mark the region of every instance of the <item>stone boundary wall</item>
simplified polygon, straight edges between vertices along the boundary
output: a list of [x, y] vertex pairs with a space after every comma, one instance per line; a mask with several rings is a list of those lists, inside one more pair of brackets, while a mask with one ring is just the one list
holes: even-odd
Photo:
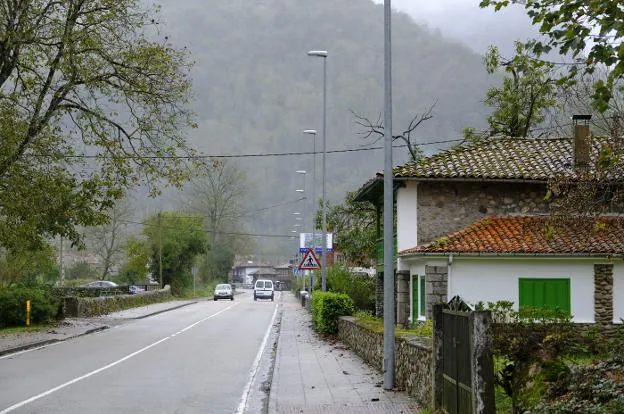
[[[431, 346], [419, 342], [418, 338], [410, 338], [396, 337], [395, 344], [395, 386], [406, 391], [411, 396], [423, 407], [430, 406], [432, 401], [432, 374], [433, 366]], [[383, 333], [373, 331], [361, 325], [357, 324], [354, 317], [340, 317], [338, 323], [338, 338], [367, 363], [381, 373], [383, 369]]]
[[66, 297], [62, 298], [62, 313], [63, 317], [93, 317], [127, 309], [166, 301], [171, 299], [172, 295], [168, 285], [164, 289], [142, 293], [134, 295], [126, 295], [106, 296], [91, 298], [93, 297]]

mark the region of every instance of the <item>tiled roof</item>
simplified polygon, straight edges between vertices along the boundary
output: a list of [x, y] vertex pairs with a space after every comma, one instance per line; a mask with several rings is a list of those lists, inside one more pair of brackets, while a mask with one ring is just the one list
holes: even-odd
[[427, 253], [512, 254], [560, 254], [589, 255], [602, 254], [607, 255], [624, 253], [624, 217], [581, 218], [577, 217], [565, 218], [552, 218], [548, 216], [510, 216], [508, 217], [487, 217], [460, 231], [432, 242], [399, 252], [400, 255]]
[[[568, 178], [572, 178], [576, 175], [573, 166], [574, 151], [573, 140], [568, 138], [546, 139], [518, 139], [507, 138], [493, 140], [482, 144], [478, 144], [468, 147], [457, 147], [426, 158], [416, 163], [409, 163], [395, 168], [394, 173], [396, 178], [443, 178], [447, 179], [458, 178], [487, 179], [517, 179], [546, 181], [556, 175], [562, 175]], [[590, 165], [595, 165], [599, 150], [606, 141], [594, 137]]]

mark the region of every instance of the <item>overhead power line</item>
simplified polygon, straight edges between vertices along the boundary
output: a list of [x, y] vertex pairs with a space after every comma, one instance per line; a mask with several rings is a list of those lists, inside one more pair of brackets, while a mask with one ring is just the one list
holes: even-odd
[[[164, 229], [181, 230], [197, 232], [212, 233], [216, 231], [204, 229], [192, 228], [181, 226], [160, 225], [142, 222], [133, 221], [125, 220], [119, 220], [119, 221], [130, 224], [135, 224]], [[291, 238], [291, 235], [267, 234], [248, 233], [236, 232], [231, 232], [219, 231], [216, 233], [227, 235], [245, 236], [254, 237], [281, 238]], [[166, 217], [163, 221], [167, 220]]]
[[[301, 152], [262, 153], [242, 154], [230, 154], [210, 155], [206, 154], [194, 155], [175, 155], [153, 156], [131, 155], [126, 155], [115, 157], [121, 159], [150, 159], [154, 160], [159, 159], [183, 159], [187, 160], [200, 159], [227, 158], [244, 158], [265, 157], [288, 156], [296, 156], [322, 154], [318, 151], [305, 151]], [[84, 154], [66, 155], [61, 157], [42, 154], [32, 154], [32, 156], [39, 157], [49, 157], [69, 159], [100, 159], [111, 158], [105, 155], [90, 155]], [[384, 148], [382, 145], [377, 147], [351, 148], [325, 151], [328, 154], [333, 154], [357, 152], [380, 150]], [[442, 140], [419, 143], [413, 145], [421, 146], [441, 144], [464, 141], [461, 139], [450, 139], [448, 140]], [[392, 148], [406, 148], [408, 145], [396, 145]]]

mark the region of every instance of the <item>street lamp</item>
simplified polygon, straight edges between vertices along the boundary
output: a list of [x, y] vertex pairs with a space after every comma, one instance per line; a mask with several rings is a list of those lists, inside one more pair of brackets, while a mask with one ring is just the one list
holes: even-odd
[[312, 248], [316, 255], [315, 240], [315, 234], [316, 224], [315, 220], [316, 216], [315, 214], [316, 210], [316, 139], [317, 131], [313, 129], [307, 129], [303, 131], [304, 134], [313, 136], [313, 172], [312, 195]]
[[322, 247], [322, 261], [321, 265], [322, 269], [322, 291], [327, 291], [327, 254], [326, 250], [327, 240], [326, 211], [326, 129], [326, 111], [327, 70], [327, 60], [328, 52], [324, 50], [313, 50], [308, 52], [308, 56], [315, 57], [319, 57], [323, 59], [323, 141], [322, 176], [322, 229], [323, 234]]

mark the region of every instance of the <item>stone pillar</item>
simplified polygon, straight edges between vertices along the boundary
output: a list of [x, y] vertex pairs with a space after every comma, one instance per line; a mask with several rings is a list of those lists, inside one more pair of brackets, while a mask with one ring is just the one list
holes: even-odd
[[432, 357], [433, 361], [432, 380], [433, 387], [432, 398], [433, 399], [432, 404], [434, 410], [441, 410], [443, 403], [443, 391], [444, 387], [443, 380], [443, 334], [444, 330], [443, 321], [443, 314], [444, 304], [438, 303], [433, 305], [433, 309], [430, 313], [433, 324], [433, 338]]
[[425, 266], [426, 304], [426, 309], [427, 315], [432, 315], [433, 305], [439, 303], [445, 303], [448, 301], [447, 296], [448, 274], [448, 266]]
[[613, 323], [613, 284], [614, 280], [613, 275], [613, 264], [594, 264], [594, 316], [596, 324], [609, 325]]
[[397, 292], [396, 297], [397, 308], [396, 321], [397, 325], [402, 326], [407, 326], [409, 323], [409, 311], [410, 307], [409, 300], [409, 282], [410, 272], [403, 270], [397, 272], [396, 283], [397, 287], [396, 292]]
[[471, 312], [469, 317], [472, 369], [473, 405], [473, 413], [486, 414], [495, 414], [495, 386], [493, 362], [493, 358], [491, 350], [492, 346], [492, 337], [488, 333], [491, 322], [491, 311], [478, 311]]
[[376, 281], [376, 298], [375, 305], [376, 309], [375, 312], [377, 317], [383, 317], [384, 307], [384, 272], [378, 272], [376, 276], [377, 280]]

